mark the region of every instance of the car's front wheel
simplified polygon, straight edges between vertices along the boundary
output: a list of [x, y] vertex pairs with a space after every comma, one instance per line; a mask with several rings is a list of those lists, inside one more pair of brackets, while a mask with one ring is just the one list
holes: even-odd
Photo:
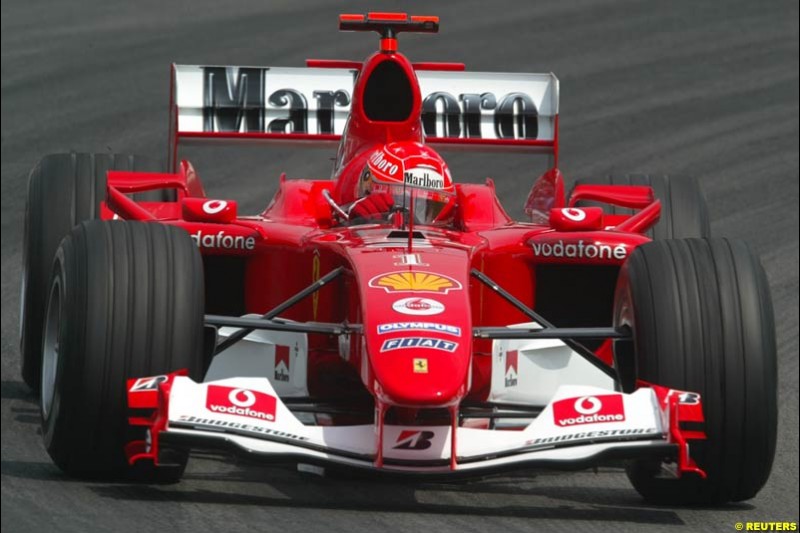
[[[41, 401], [42, 429], [46, 449], [56, 464], [68, 474], [81, 477], [118, 477], [131, 472], [123, 448], [128, 442], [146, 437], [128, 424], [127, 378], [159, 375], [186, 368], [194, 379], [201, 378], [203, 346], [203, 270], [198, 250], [185, 230], [154, 223], [92, 221], [79, 224], [62, 242], [56, 254], [44, 318]], [[186, 453], [176, 453], [169, 465], [136, 467], [137, 476], [153, 482], [175, 481], [182, 474], [187, 458]]]
[[[616, 289], [614, 319], [615, 327], [629, 327], [633, 335], [632, 356], [637, 380], [681, 390], [700, 393], [704, 410], [706, 440], [691, 441], [690, 454], [707, 474], [707, 480], [689, 474], [677, 479], [662, 478], [661, 463], [641, 460], [631, 464], [628, 474], [636, 490], [649, 501], [667, 504], [715, 504], [752, 498], [764, 485], [770, 473], [775, 451], [777, 422], [777, 390], [776, 349], [773, 313], [766, 276], [757, 258], [743, 242], [723, 239], [682, 239], [656, 241], [637, 248], [622, 267]], [[615, 357], [625, 356], [626, 344], [619, 343], [615, 348]]]

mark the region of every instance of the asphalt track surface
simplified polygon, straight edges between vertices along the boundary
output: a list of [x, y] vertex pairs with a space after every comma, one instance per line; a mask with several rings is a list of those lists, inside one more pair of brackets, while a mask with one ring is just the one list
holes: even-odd
[[[543, 1], [509, 4], [469, 1], [443, 6], [349, 5], [344, 9], [327, 2], [112, 2], [2, 1], [2, 531], [329, 531], [414, 530], [419, 532], [637, 530], [732, 530], [738, 521], [798, 521], [798, 2], [640, 2], [621, 0]], [[168, 63], [300, 66], [307, 57], [361, 59], [376, 47], [376, 36], [336, 32], [338, 10], [353, 12], [381, 9], [442, 16], [440, 36], [400, 36], [401, 49], [413, 59], [463, 61], [472, 70], [554, 71], [561, 80], [561, 166], [568, 177], [611, 172], [685, 173], [699, 176], [710, 206], [714, 235], [746, 239], [760, 255], [769, 277], [776, 311], [781, 412], [777, 456], [770, 481], [757, 497], [745, 503], [712, 509], [652, 507], [642, 503], [620, 470], [509, 477], [458, 485], [393, 483], [305, 477], [288, 469], [252, 467], [202, 458], [194, 459], [180, 485], [156, 487], [76, 481], [66, 478], [51, 463], [40, 442], [36, 399], [19, 380], [18, 305], [23, 211], [28, 171], [43, 154], [75, 150], [166, 155]], [[210, 195], [240, 200], [240, 213], [255, 213], [269, 202], [281, 170], [294, 177], [326, 177], [332, 153], [248, 149], [191, 155]], [[502, 201], [514, 215], [521, 216], [521, 203], [541, 165], [527, 158], [491, 155], [451, 160], [457, 180], [474, 181], [496, 175]]]

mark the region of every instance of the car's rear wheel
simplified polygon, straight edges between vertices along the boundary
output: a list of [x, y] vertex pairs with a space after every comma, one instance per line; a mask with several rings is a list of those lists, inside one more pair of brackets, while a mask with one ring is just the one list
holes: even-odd
[[[690, 454], [708, 474], [707, 480], [688, 474], [678, 479], [660, 478], [661, 462], [641, 461], [632, 463], [628, 474], [636, 490], [649, 501], [666, 504], [715, 504], [752, 498], [766, 482], [770, 472], [775, 450], [777, 422], [777, 390], [776, 349], [773, 313], [766, 275], [757, 258], [743, 242], [720, 239], [657, 240], [637, 248], [621, 269], [615, 297], [614, 326], [630, 328], [633, 334], [632, 355], [637, 379], [655, 384], [702, 394], [707, 441], [692, 441]], [[616, 347], [624, 353], [625, 343]]]
[[54, 462], [65, 472], [78, 477], [107, 478], [135, 472], [139, 478], [154, 482], [175, 481], [182, 474], [187, 458], [186, 452], [174, 452], [165, 466], [140, 465], [133, 471], [127, 464], [124, 447], [129, 441], [144, 439], [143, 429], [128, 426], [127, 378], [159, 375], [186, 368], [193, 379], [201, 379], [203, 352], [203, 271], [199, 251], [183, 229], [152, 223], [90, 221], [77, 226], [63, 241], [56, 254], [44, 325], [41, 401], [42, 428], [45, 445]]
[[[697, 180], [693, 177], [677, 175], [671, 176], [664, 175], [626, 174], [584, 178], [577, 179], [574, 185], [639, 185], [652, 187], [655, 197], [661, 201], [661, 215], [658, 223], [646, 233], [654, 240], [700, 237], [710, 237], [710, 226], [707, 206]], [[609, 214], [631, 214], [632, 210], [614, 206], [602, 205]], [[594, 202], [578, 202], [578, 206], [599, 205]]]
[[[23, 265], [21, 290], [20, 330], [21, 373], [26, 384], [36, 391], [39, 387], [42, 351], [42, 327], [54, 255], [61, 241], [73, 227], [82, 222], [99, 218], [101, 201], [105, 198], [107, 170], [161, 171], [163, 166], [155, 161], [134, 155], [70, 153], [47, 155], [30, 172], [25, 217], [23, 248]], [[175, 190], [159, 190], [134, 195], [135, 199], [142, 201], [172, 201], [175, 197]]]

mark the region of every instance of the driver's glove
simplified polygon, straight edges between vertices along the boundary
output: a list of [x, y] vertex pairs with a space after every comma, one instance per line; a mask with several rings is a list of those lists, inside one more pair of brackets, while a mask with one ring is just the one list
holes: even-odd
[[394, 204], [394, 198], [390, 193], [382, 192], [374, 192], [356, 201], [350, 206], [349, 213], [350, 218], [364, 218], [369, 219], [378, 218], [390, 211]]

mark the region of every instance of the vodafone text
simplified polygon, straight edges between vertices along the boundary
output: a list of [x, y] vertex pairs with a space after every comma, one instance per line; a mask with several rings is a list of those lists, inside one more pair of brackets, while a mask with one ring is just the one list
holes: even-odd
[[213, 412], [255, 418], [268, 421], [274, 421], [276, 413], [276, 397], [259, 391], [215, 385], [209, 385], [207, 389], [206, 408]]
[[204, 234], [200, 229], [196, 232], [191, 234], [191, 237], [197, 246], [202, 248], [219, 249], [252, 250], [255, 248], [255, 237], [251, 236], [231, 236], [222, 231], [216, 233]]
[[562, 240], [552, 243], [545, 243], [530, 242], [535, 256], [542, 257], [593, 259], [608, 259], [623, 260], [627, 255], [627, 249], [625, 245], [621, 244], [612, 245], [608, 244], [604, 244], [584, 243], [583, 239], [575, 243], [566, 243]]
[[562, 427], [585, 424], [611, 422], [620, 422], [625, 420], [624, 402], [621, 395], [617, 394], [586, 396], [561, 400], [554, 402], [552, 407], [555, 424]]

